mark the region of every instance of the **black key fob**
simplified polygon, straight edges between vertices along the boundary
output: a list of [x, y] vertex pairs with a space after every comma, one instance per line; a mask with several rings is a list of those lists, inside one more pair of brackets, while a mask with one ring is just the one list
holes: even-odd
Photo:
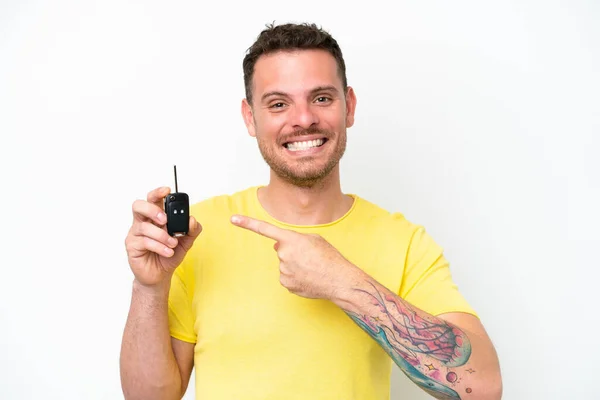
[[167, 216], [167, 230], [170, 236], [179, 237], [187, 235], [189, 224], [189, 198], [186, 193], [176, 192], [168, 194], [165, 198], [164, 209]]
[[186, 193], [178, 192], [178, 190], [176, 166], [174, 166], [175, 184], [176, 191], [167, 195], [164, 200], [164, 210], [167, 217], [167, 230], [169, 235], [173, 237], [180, 237], [188, 234], [189, 222], [189, 197]]

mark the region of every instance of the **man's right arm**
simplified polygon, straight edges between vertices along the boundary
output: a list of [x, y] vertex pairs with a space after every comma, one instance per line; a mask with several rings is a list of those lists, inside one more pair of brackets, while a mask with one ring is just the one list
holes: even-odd
[[121, 370], [121, 383], [126, 400], [142, 399], [147, 400], [158, 399], [162, 400], [181, 399], [187, 388], [193, 367], [194, 345], [171, 337], [169, 333], [167, 305], [169, 287], [148, 289], [134, 280], [130, 309], [123, 336], [120, 364]]
[[122, 341], [120, 360], [121, 382], [123, 392], [127, 400], [180, 399], [185, 393], [193, 367], [194, 345], [172, 338], [169, 331], [168, 308], [169, 293], [173, 274], [203, 229], [194, 217], [190, 217], [188, 235], [178, 238], [170, 237], [165, 226], [167, 219], [162, 208], [162, 200], [170, 191], [169, 187], [154, 189], [148, 195], [146, 201], [136, 200], [133, 204], [133, 222], [125, 241], [130, 266], [135, 277], [133, 285], [131, 303]]

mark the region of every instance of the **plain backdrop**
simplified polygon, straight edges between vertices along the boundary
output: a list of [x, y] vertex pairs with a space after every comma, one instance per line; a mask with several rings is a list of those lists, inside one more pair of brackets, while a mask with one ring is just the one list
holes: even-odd
[[[593, 1], [498, 1], [230, 2], [97, 0], [2, 1], [0, 8], [0, 157], [2, 222], [0, 293], [0, 399], [120, 399], [119, 348], [129, 304], [132, 278], [123, 243], [131, 222], [131, 204], [156, 186], [173, 185], [172, 166], [177, 163], [180, 190], [189, 193], [192, 202], [268, 182], [268, 169], [243, 124], [239, 108], [244, 95], [241, 63], [246, 50], [268, 22], [315, 22], [337, 37], [346, 59], [349, 84], [355, 88], [358, 99], [355, 126], [348, 131], [348, 150], [341, 163], [343, 191], [360, 195], [423, 226], [445, 249], [456, 283], [480, 315], [500, 355], [505, 399], [596, 399], [600, 355], [598, 306], [600, 151], [600, 3]], [[392, 399], [429, 399], [394, 367]], [[193, 380], [185, 399], [193, 399]]]

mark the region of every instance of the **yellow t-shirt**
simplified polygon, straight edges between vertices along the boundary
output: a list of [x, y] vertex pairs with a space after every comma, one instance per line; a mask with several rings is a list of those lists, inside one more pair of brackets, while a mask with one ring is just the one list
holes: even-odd
[[231, 215], [240, 214], [263, 220], [280, 227], [306, 233], [318, 233], [351, 262], [407, 301], [433, 315], [449, 312], [466, 312], [476, 315], [454, 285], [443, 251], [420, 226], [410, 223], [400, 213], [391, 213], [355, 195], [352, 208], [341, 218], [331, 223], [317, 226], [297, 226], [282, 223], [269, 216], [257, 199], [257, 186], [229, 195], [217, 196], [191, 206], [190, 212], [203, 225], [203, 231], [173, 276], [169, 302], [169, 320], [171, 336], [195, 344], [195, 385], [197, 400], [378, 400], [389, 399], [392, 361], [379, 345], [338, 307], [329, 301], [303, 298], [290, 292], [279, 283], [279, 261], [273, 247], [274, 241], [229, 223]]

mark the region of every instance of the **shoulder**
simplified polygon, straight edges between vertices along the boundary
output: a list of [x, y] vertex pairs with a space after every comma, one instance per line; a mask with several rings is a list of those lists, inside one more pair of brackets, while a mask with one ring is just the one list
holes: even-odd
[[412, 221], [407, 218], [403, 212], [399, 211], [392, 211], [384, 208], [364, 198], [357, 196], [356, 209], [356, 215], [351, 219], [352, 229], [357, 232], [370, 237], [376, 238], [378, 245], [383, 251], [386, 250], [400, 252], [404, 254], [430, 252], [440, 253], [442, 249], [429, 234], [423, 225]]
[[361, 196], [353, 195], [356, 200], [356, 209], [354, 210], [356, 215], [355, 221], [367, 225], [372, 229], [378, 230], [383, 233], [404, 236], [411, 236], [423, 228], [422, 226], [412, 222], [406, 218], [404, 213], [400, 211], [387, 209]]

